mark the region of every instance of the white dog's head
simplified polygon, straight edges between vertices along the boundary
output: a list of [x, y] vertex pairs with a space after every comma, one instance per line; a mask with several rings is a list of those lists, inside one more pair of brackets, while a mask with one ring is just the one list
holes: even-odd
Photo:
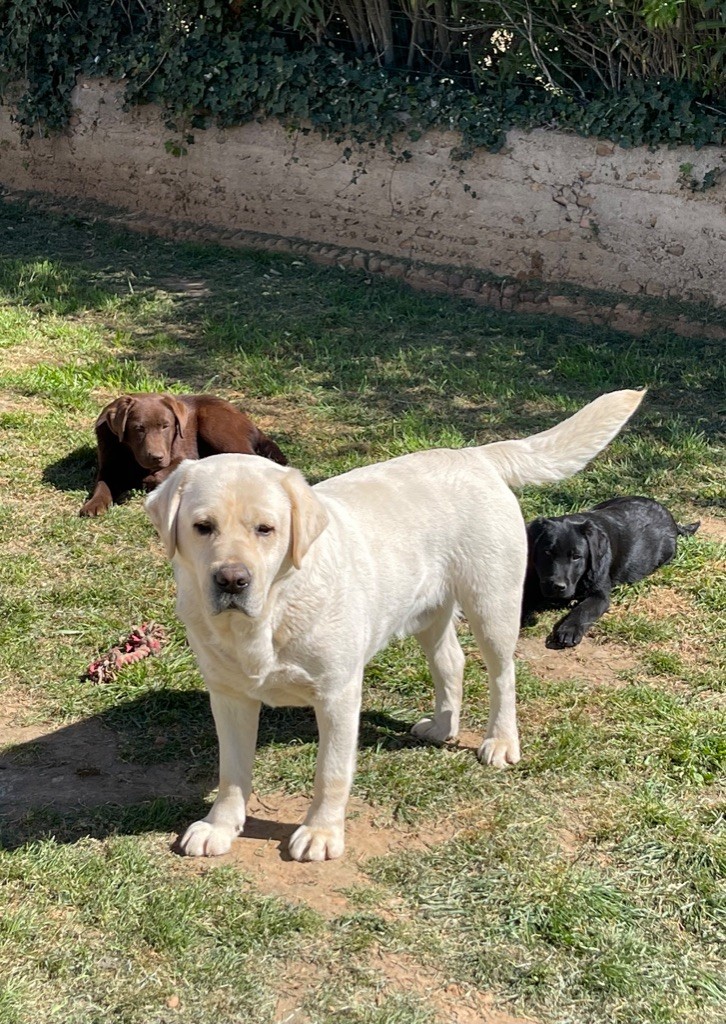
[[165, 546], [168, 557], [192, 573], [212, 615], [237, 610], [252, 618], [262, 614], [272, 583], [293, 568], [299, 569], [306, 552], [328, 524], [328, 512], [299, 472], [255, 455], [222, 454], [197, 461], [184, 461], [157, 490], [146, 499], [145, 507]]

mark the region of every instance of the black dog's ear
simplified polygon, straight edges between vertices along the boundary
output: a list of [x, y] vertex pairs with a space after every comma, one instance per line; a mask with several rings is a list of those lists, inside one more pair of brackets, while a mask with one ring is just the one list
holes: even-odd
[[534, 547], [542, 535], [546, 519], [543, 517], [538, 517], [528, 524], [526, 528], [527, 532], [529, 554], [531, 558]]
[[581, 527], [582, 532], [586, 540], [588, 549], [587, 567], [582, 579], [589, 591], [597, 585], [600, 580], [609, 579], [612, 556], [612, 552], [608, 536], [591, 520], [587, 520]]

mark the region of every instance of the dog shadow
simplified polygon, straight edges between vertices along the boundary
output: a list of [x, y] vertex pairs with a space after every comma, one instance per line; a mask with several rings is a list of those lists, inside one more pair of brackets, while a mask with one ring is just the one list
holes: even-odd
[[42, 476], [43, 482], [49, 484], [59, 491], [77, 491], [90, 490], [97, 464], [96, 450], [95, 446], [87, 445], [82, 445], [44, 468]]
[[[294, 861], [289, 852], [289, 840], [299, 826], [301, 822], [284, 822], [252, 815], [246, 818], [243, 837], [246, 840], [275, 844], [280, 859], [285, 862]], [[174, 847], [174, 852], [180, 853], [177, 842]]]
[[[27, 726], [0, 731], [0, 847], [9, 850], [50, 837], [68, 845], [86, 837], [101, 839], [114, 835], [138, 835], [147, 832], [173, 832], [209, 812], [208, 793], [217, 783], [218, 746], [207, 694], [202, 691], [187, 692], [153, 691], [72, 724], [48, 732], [47, 727]], [[318, 739], [313, 710], [306, 708], [262, 708], [257, 749], [272, 745], [297, 745]], [[387, 748], [419, 744], [409, 733], [410, 725], [374, 710], [362, 714], [359, 745]], [[282, 857], [287, 857], [287, 840], [298, 824], [261, 816], [255, 807], [244, 834], [277, 843]]]

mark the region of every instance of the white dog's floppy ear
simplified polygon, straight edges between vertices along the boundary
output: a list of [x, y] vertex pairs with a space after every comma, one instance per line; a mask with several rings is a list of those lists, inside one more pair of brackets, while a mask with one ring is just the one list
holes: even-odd
[[282, 485], [287, 493], [291, 503], [291, 529], [292, 561], [295, 568], [300, 569], [303, 558], [312, 544], [328, 525], [329, 518], [327, 511], [315, 494], [312, 488], [298, 470], [291, 469], [282, 477]]
[[192, 460], [184, 460], [164, 482], [146, 498], [144, 506], [165, 547], [166, 554], [169, 559], [173, 558], [177, 544], [177, 517], [185, 480], [189, 469], [193, 463]]

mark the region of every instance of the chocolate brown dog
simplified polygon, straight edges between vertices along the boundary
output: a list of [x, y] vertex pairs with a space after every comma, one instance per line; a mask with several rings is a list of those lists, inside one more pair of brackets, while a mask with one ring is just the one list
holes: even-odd
[[98, 469], [94, 491], [79, 511], [81, 516], [94, 517], [102, 514], [127, 491], [137, 489], [153, 490], [185, 459], [200, 459], [214, 454], [231, 453], [260, 455], [285, 466], [287, 460], [276, 444], [255, 425], [251, 419], [228, 401], [209, 395], [136, 394], [119, 397], [102, 410], [95, 424], [98, 454]]

